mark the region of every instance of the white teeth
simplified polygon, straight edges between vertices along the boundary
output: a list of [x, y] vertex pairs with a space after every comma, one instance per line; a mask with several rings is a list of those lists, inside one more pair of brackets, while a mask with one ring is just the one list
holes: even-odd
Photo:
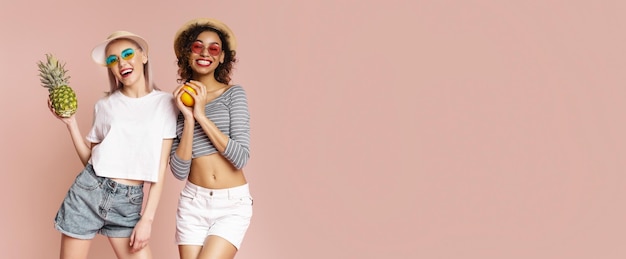
[[197, 63], [200, 65], [210, 65], [211, 63], [210, 61], [202, 60], [197, 60]]
[[125, 75], [131, 73], [132, 71], [132, 69], [129, 69], [121, 71], [121, 75]]

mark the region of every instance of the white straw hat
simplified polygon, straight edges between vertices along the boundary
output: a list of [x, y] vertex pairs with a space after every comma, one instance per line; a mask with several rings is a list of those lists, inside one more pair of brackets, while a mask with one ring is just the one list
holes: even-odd
[[106, 40], [97, 45], [92, 51], [91, 55], [93, 60], [97, 63], [102, 65], [106, 65], [106, 53], [105, 53], [107, 45], [112, 41], [119, 39], [128, 39], [133, 41], [137, 43], [140, 47], [145, 55], [148, 55], [148, 45], [145, 39], [133, 33], [126, 31], [116, 31], [109, 35]]

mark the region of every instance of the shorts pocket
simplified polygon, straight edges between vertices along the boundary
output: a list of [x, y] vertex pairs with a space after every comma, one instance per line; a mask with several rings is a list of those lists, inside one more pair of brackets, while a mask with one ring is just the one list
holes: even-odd
[[253, 198], [250, 196], [245, 196], [237, 199], [236, 204], [236, 205], [245, 206], [252, 206], [253, 204]]
[[97, 178], [88, 172], [85, 169], [77, 176], [75, 180], [75, 184], [79, 187], [86, 190], [94, 190], [99, 187], [100, 183]]
[[129, 197], [129, 203], [133, 205], [137, 205], [141, 206], [143, 202], [143, 193], [142, 193]]
[[253, 211], [253, 197], [249, 196], [242, 196], [232, 201], [233, 207], [231, 207], [231, 211], [229, 212], [233, 215], [237, 215], [236, 216], [248, 219], [252, 217]]
[[195, 197], [194, 193], [191, 192], [186, 189], [183, 189], [180, 194], [179, 199], [179, 201], [184, 201], [182, 200], [189, 201], [193, 201]]
[[142, 207], [143, 199], [143, 193], [140, 193], [126, 198], [127, 203], [125, 204], [119, 204], [116, 209], [121, 216], [125, 217], [129, 217], [138, 216], [141, 211]]

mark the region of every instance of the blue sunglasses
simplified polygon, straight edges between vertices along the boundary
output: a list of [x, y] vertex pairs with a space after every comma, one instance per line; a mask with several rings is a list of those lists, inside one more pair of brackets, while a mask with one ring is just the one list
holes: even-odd
[[135, 50], [131, 48], [126, 48], [128, 49], [123, 50], [119, 56], [115, 55], [111, 55], [106, 58], [106, 66], [111, 67], [115, 65], [119, 62], [120, 58], [125, 59], [123, 60], [128, 60], [132, 59], [135, 55]]

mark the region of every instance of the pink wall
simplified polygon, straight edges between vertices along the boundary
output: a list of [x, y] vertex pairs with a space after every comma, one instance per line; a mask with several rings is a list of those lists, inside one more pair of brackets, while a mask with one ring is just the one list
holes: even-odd
[[[158, 85], [170, 92], [176, 85], [172, 38], [179, 25], [193, 17], [214, 16], [229, 24], [240, 39], [239, 59], [233, 80], [247, 88], [252, 116], [253, 157], [246, 170], [255, 198], [255, 218], [237, 258], [273, 259], [302, 258], [626, 258], [626, 222], [626, 124], [623, 116], [626, 106], [626, 1], [450, 1], [395, 0], [379, 1], [246, 1], [110, 1], [109, 6], [89, 1], [36, 1], [1, 1], [0, 77], [4, 85], [0, 100], [3, 173], [0, 253], [3, 258], [56, 258], [60, 236], [52, 227], [53, 216], [80, 166], [65, 128], [46, 111], [46, 91], [39, 86], [35, 64], [49, 51], [65, 60], [80, 100], [78, 116], [83, 134], [89, 129], [93, 104], [106, 89], [104, 70], [90, 61], [89, 50], [113, 30], [126, 29], [147, 37]], [[157, 258], [176, 258], [177, 252], [173, 242], [175, 206], [182, 184], [168, 174], [166, 189], [153, 230], [152, 246]], [[93, 242], [91, 258], [112, 258], [112, 252], [105, 238], [99, 237]]]

